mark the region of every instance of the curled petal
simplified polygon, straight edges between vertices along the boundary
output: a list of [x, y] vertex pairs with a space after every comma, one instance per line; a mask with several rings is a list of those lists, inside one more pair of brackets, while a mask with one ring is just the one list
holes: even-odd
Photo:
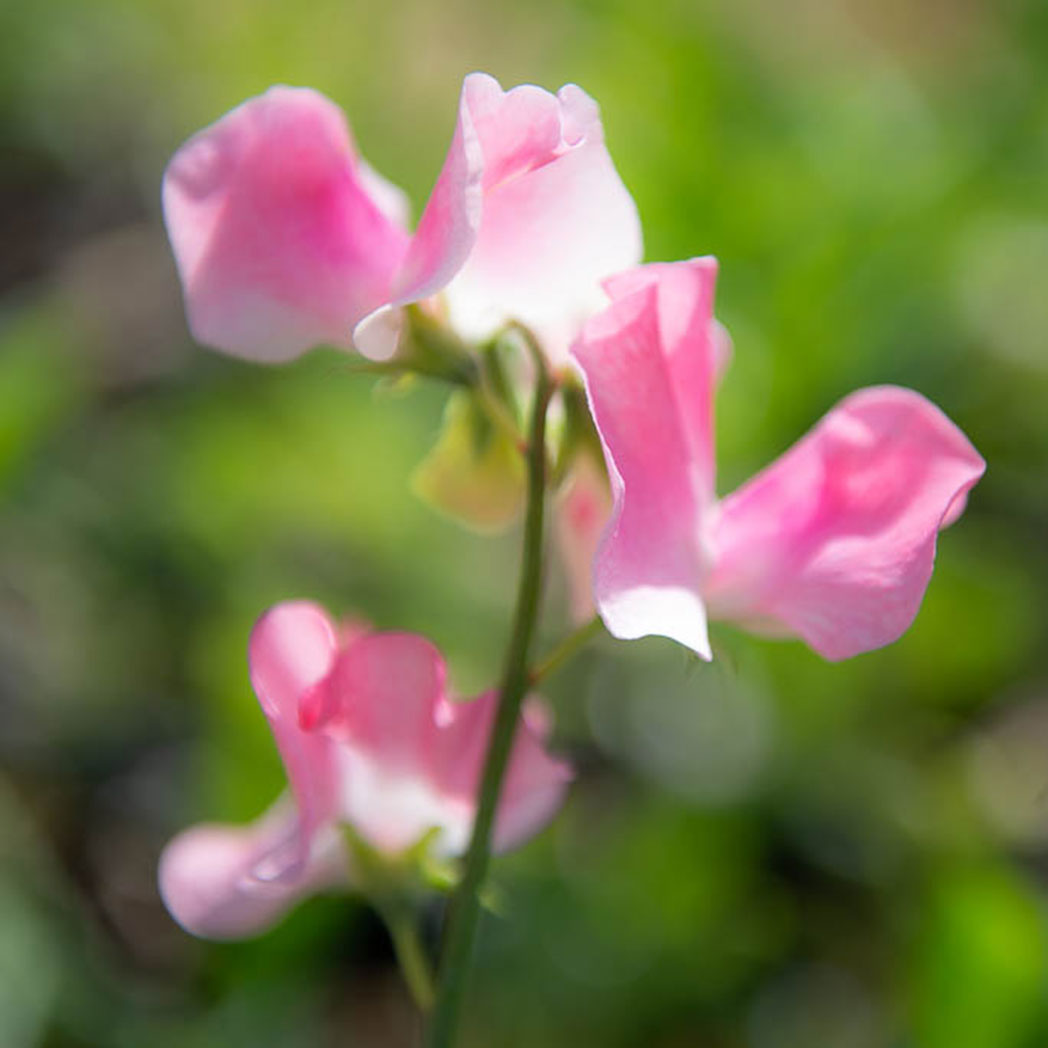
[[[578, 327], [602, 302], [600, 279], [639, 262], [641, 251], [640, 225], [635, 206], [607, 153], [597, 104], [576, 85], [565, 85], [556, 96], [529, 84], [505, 92], [494, 78], [477, 72], [464, 79], [457, 124], [445, 163], [394, 286], [392, 302], [397, 307], [446, 289], [453, 324], [467, 337], [483, 338], [510, 319], [520, 320], [535, 331], [555, 361], [561, 362]], [[392, 324], [367, 320], [357, 332], [357, 345], [367, 355], [382, 358], [391, 355]]]
[[165, 172], [163, 194], [165, 218], [183, 285], [190, 328], [199, 341], [238, 356], [264, 362], [287, 361], [320, 342], [350, 347], [354, 324], [388, 299], [392, 277], [402, 261], [409, 240], [399, 218], [404, 209], [400, 192], [381, 179], [356, 156], [347, 124], [340, 110], [320, 94], [305, 88], [275, 87], [236, 108], [182, 145]]
[[616, 171], [606, 147], [597, 104], [576, 85], [565, 86], [554, 96], [528, 84], [505, 93], [493, 78], [474, 73], [464, 84], [463, 106], [470, 114], [484, 157], [483, 211], [476, 242], [468, 259], [447, 290], [453, 321], [468, 334], [483, 337], [508, 319], [518, 319], [533, 329], [554, 361], [566, 361], [569, 344], [584, 320], [603, 303], [599, 282], [610, 274], [638, 263], [641, 256], [641, 232], [635, 205]]
[[917, 612], [932, 572], [938, 530], [958, 516], [968, 491], [982, 475], [986, 464], [961, 431], [936, 407], [914, 391], [893, 387], [877, 387], [858, 391], [841, 402], [790, 450], [724, 501], [710, 537], [715, 559], [708, 589], [711, 612], [718, 618], [733, 619], [761, 631], [800, 637], [827, 659], [841, 659], [891, 643], [909, 627]]
[[278, 603], [257, 621], [249, 642], [249, 661], [252, 684], [272, 731], [287, 773], [298, 812], [294, 836], [279, 856], [274, 852], [270, 862], [269, 879], [297, 878], [313, 847], [313, 838], [338, 815], [341, 790], [334, 743], [325, 736], [301, 730], [300, 713], [322, 694], [340, 648], [337, 630], [321, 607], [306, 601]]
[[354, 329], [352, 338], [354, 346], [361, 355], [373, 361], [384, 362], [392, 359], [396, 353], [404, 326], [404, 318], [403, 311], [389, 304], [385, 304], [362, 319]]
[[299, 899], [346, 878], [345, 858], [340, 838], [332, 831], [318, 838], [308, 860], [291, 879], [271, 880], [264, 873], [273, 856], [281, 853], [298, 834], [297, 819], [292, 806], [280, 802], [256, 823], [246, 826], [207, 824], [194, 827], [174, 838], [162, 853], [159, 869], [159, 886], [162, 898], [173, 918], [189, 933], [208, 939], [237, 939], [259, 934], [272, 925]]
[[594, 592], [598, 609], [610, 633], [625, 640], [655, 634], [671, 638], [710, 658], [705, 609], [701, 594], [705, 568], [700, 528], [712, 501], [713, 471], [712, 394], [723, 346], [712, 323], [712, 302], [716, 265], [711, 258], [642, 268], [608, 281], [612, 304], [587, 324], [572, 351], [584, 375], [591, 410], [604, 449], [613, 495], [613, 513], [595, 559]]
[[445, 287], [463, 265], [474, 246], [481, 221], [483, 202], [484, 155], [465, 97], [465, 86], [457, 123], [445, 162], [425, 208], [393, 288], [393, 305], [402, 305], [431, 296]]

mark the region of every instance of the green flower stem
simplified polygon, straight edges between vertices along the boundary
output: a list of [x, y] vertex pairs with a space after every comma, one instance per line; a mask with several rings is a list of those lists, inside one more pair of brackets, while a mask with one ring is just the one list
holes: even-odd
[[565, 663], [569, 660], [591, 640], [603, 632], [603, 622], [596, 614], [593, 618], [569, 634], [532, 669], [529, 675], [529, 683], [536, 684], [558, 670]]
[[528, 658], [539, 605], [541, 586], [546, 474], [545, 426], [547, 410], [553, 388], [544, 359], [531, 337], [527, 339], [536, 365], [536, 386], [531, 419], [527, 460], [528, 482], [523, 551], [513, 629], [506, 653], [497, 709], [479, 791], [477, 812], [461, 881], [449, 912], [439, 973], [437, 995], [428, 1036], [429, 1048], [451, 1048], [455, 1036], [480, 914], [480, 892], [488, 870], [493, 827], [499, 795], [519, 721], [521, 705], [529, 684]]
[[360, 360], [351, 362], [344, 367], [352, 374], [364, 374], [379, 377], [398, 378], [415, 375], [433, 379], [455, 386], [470, 388], [476, 385], [478, 379], [464, 366], [454, 371], [423, 361], [415, 361], [408, 363], [396, 358], [389, 361], [376, 361]]
[[459, 385], [472, 386], [478, 384], [480, 373], [478, 363], [469, 346], [464, 342], [441, 320], [416, 305], [409, 305], [404, 309], [405, 331], [396, 355], [412, 370]]
[[512, 418], [505, 406], [501, 403], [485, 381], [481, 379], [473, 389], [478, 402], [495, 428], [501, 432], [526, 459], [528, 454], [528, 445], [516, 423]]
[[432, 1008], [435, 997], [434, 980], [430, 964], [418, 933], [414, 914], [411, 907], [401, 901], [378, 904], [378, 909], [388, 929], [399, 966], [412, 997], [419, 1010], [425, 1015]]

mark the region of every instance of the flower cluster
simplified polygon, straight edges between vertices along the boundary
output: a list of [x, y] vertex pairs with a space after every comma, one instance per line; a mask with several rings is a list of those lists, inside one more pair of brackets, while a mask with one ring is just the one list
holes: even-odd
[[396, 350], [402, 307], [442, 293], [453, 328], [472, 338], [482, 338], [510, 319], [529, 325], [552, 356], [563, 360], [577, 327], [600, 302], [599, 280], [640, 261], [640, 228], [635, 206], [607, 155], [597, 106], [578, 86], [564, 86], [556, 97], [532, 85], [504, 92], [492, 77], [472, 73], [463, 85], [457, 122], [447, 157], [413, 235], [406, 232], [406, 198], [357, 156], [345, 118], [334, 104], [310, 89], [277, 87], [242, 105], [183, 145], [166, 171], [163, 194], [165, 215], [185, 291], [191, 331], [201, 343], [262, 362], [287, 361], [320, 342], [356, 349], [373, 360], [389, 359]]
[[714, 495], [713, 394], [730, 352], [711, 315], [716, 261], [702, 257], [688, 262], [640, 267], [606, 282], [611, 304], [587, 324], [574, 348], [606, 457], [615, 506], [594, 564], [594, 595], [608, 631], [623, 639], [665, 634], [710, 659], [707, 618], [727, 619], [763, 634], [799, 637], [828, 659], [843, 659], [897, 640], [913, 621], [931, 576], [938, 531], [961, 515], [968, 491], [983, 473], [984, 462], [961, 431], [937, 408], [914, 391], [887, 386], [858, 390], [832, 409], [800, 442], [734, 493], [718, 501]]
[[[710, 659], [708, 619], [729, 620], [760, 634], [799, 638], [827, 659], [843, 659], [890, 643], [910, 627], [930, 579], [938, 532], [958, 517], [985, 464], [961, 431], [920, 394], [888, 385], [861, 390], [843, 400], [786, 453], [730, 496], [715, 497], [713, 396], [731, 356], [731, 343], [714, 317], [714, 259], [643, 265], [637, 209], [608, 156], [596, 103], [573, 84], [554, 95], [531, 85], [504, 91], [491, 76], [467, 76], [448, 154], [414, 232], [408, 232], [406, 198], [358, 156], [347, 123], [333, 103], [309, 89], [276, 87], [234, 110], [181, 147], [164, 176], [164, 208], [194, 337], [217, 349], [259, 362], [286, 362], [318, 343], [339, 346], [394, 369], [420, 370], [420, 344], [452, 356], [454, 367], [425, 367], [458, 387], [454, 420], [477, 409], [515, 454], [528, 448], [517, 411], [538, 368], [562, 399], [562, 435], [544, 479], [559, 487], [556, 529], [577, 620], [597, 611], [609, 633], [623, 639], [662, 634]], [[447, 696], [439, 653], [422, 637], [337, 628], [315, 604], [289, 602], [264, 614], [251, 638], [251, 677], [287, 769], [292, 796], [247, 828], [197, 827], [169, 844], [160, 868], [164, 898], [178, 921], [195, 933], [229, 938], [258, 931], [306, 892], [355, 877], [342, 826], [380, 852], [400, 854], [424, 840], [438, 856], [458, 856], [469, 840], [497, 694], [462, 703]], [[531, 711], [517, 730], [495, 822], [495, 847], [509, 847], [543, 826], [559, 805], [571, 773], [546, 752], [543, 718]], [[494, 350], [507, 331], [521, 335], [536, 359], [491, 383]], [[502, 467], [498, 455], [485, 459], [485, 479]]]
[[[271, 609], [257, 622], [248, 645], [251, 680], [278, 747], [290, 781], [293, 804], [281, 800], [250, 827], [198, 826], [173, 839], [163, 854], [160, 871], [161, 892], [170, 911], [189, 932], [213, 938], [235, 938], [263, 930], [304, 894], [354, 877], [352, 852], [338, 826], [343, 823], [372, 848], [395, 855], [426, 839], [436, 857], [451, 856], [464, 850], [472, 824], [479, 775], [490, 732], [495, 700], [493, 692], [465, 702], [447, 694], [445, 665], [438, 651], [425, 638], [405, 633], [373, 633], [352, 625], [340, 629], [320, 607], [308, 602], [286, 602]], [[555, 813], [571, 775], [565, 764], [548, 756], [543, 747], [547, 724], [540, 706], [530, 708], [518, 732], [496, 820], [495, 846], [506, 849], [533, 834]]]

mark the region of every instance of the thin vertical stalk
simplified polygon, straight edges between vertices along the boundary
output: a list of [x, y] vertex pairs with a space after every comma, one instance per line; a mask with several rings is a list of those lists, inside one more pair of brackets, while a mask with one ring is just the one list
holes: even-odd
[[546, 475], [545, 427], [547, 410], [553, 389], [545, 362], [533, 341], [528, 339], [536, 367], [536, 384], [527, 451], [528, 485], [522, 559], [513, 627], [504, 662], [497, 709], [479, 791], [477, 811], [462, 878], [449, 913], [428, 1040], [429, 1048], [451, 1048], [456, 1033], [480, 914], [479, 895], [489, 867], [492, 834], [499, 796], [520, 717], [520, 708], [529, 684], [528, 658], [538, 610], [541, 587]]
[[537, 684], [558, 670], [592, 639], [604, 632], [604, 626], [600, 617], [596, 615], [568, 635], [530, 671], [530, 684]]

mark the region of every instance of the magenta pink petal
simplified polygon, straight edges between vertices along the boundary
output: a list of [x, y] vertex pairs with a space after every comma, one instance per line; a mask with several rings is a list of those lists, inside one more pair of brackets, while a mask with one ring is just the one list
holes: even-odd
[[319, 838], [308, 860], [292, 879], [270, 880], [259, 874], [275, 854], [281, 853], [298, 834], [297, 818], [292, 805], [280, 803], [250, 826], [200, 825], [181, 833], [166, 846], [159, 864], [159, 887], [164, 903], [175, 920], [189, 933], [209, 939], [239, 939], [261, 933], [277, 921], [297, 900], [313, 892], [346, 879], [346, 865], [340, 838], [332, 831]]
[[236, 108], [181, 146], [165, 173], [163, 195], [165, 217], [183, 285], [190, 327], [198, 341], [233, 354], [262, 362], [287, 361], [320, 342], [350, 348], [354, 324], [389, 298], [392, 278], [407, 251], [408, 237], [397, 217], [404, 207], [399, 193], [358, 159], [341, 110], [320, 94], [305, 88], [276, 87]]
[[893, 387], [876, 387], [855, 392], [839, 404], [787, 453], [723, 501], [711, 537], [715, 565], [707, 589], [711, 613], [768, 632], [800, 637], [828, 659], [843, 659], [897, 640], [913, 621], [931, 575], [938, 531], [960, 513], [966, 494], [984, 472], [985, 463], [961, 431], [935, 406], [914, 391]]
[[446, 669], [439, 651], [425, 638], [413, 634], [389, 632], [368, 634], [357, 638], [344, 649], [330, 680], [328, 710], [317, 726], [329, 734], [368, 752], [381, 755], [382, 761], [391, 771], [419, 769], [436, 730], [433, 712], [444, 694]]
[[306, 863], [316, 834], [336, 817], [340, 806], [341, 788], [334, 743], [327, 737], [300, 729], [300, 707], [325, 686], [337, 658], [339, 643], [336, 628], [322, 608], [308, 601], [279, 603], [264, 614], [255, 625], [249, 643], [249, 659], [252, 684], [273, 733], [289, 779], [298, 814], [296, 835], [286, 854], [283, 870], [275, 855], [268, 877], [298, 877], [298, 868]]
[[670, 637], [709, 659], [710, 653], [702, 589], [705, 568], [701, 529], [712, 499], [713, 469], [712, 398], [718, 359], [724, 352], [713, 326], [712, 303], [715, 263], [707, 258], [689, 262], [646, 267], [607, 281], [612, 304], [586, 325], [572, 352], [583, 371], [592, 412], [603, 445], [613, 493], [613, 514], [594, 563], [594, 592], [598, 609], [610, 633], [625, 640], [653, 634]]

